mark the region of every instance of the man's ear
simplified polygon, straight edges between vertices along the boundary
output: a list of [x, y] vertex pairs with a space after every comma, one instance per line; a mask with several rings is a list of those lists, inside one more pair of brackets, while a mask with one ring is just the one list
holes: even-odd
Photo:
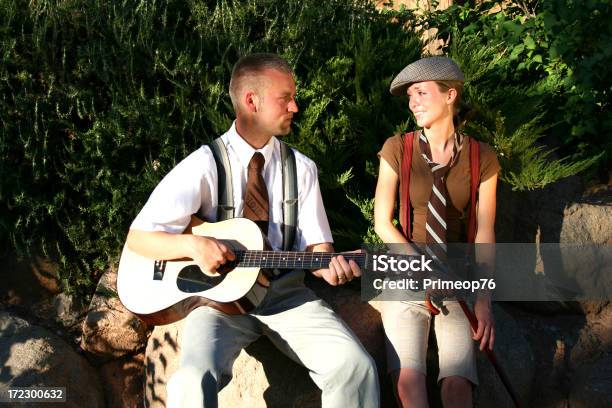
[[246, 108], [248, 112], [250, 112], [254, 113], [258, 111], [259, 105], [259, 96], [254, 93], [256, 92], [252, 91], [248, 91], [244, 93], [244, 97], [243, 101]]

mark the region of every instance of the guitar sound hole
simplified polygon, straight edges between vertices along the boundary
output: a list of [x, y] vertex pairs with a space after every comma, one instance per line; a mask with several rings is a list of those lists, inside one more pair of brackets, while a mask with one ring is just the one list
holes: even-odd
[[197, 265], [189, 265], [181, 270], [177, 278], [177, 286], [182, 292], [191, 293], [200, 292], [216, 286], [224, 280], [226, 275], [222, 275], [213, 277], [204, 274]]

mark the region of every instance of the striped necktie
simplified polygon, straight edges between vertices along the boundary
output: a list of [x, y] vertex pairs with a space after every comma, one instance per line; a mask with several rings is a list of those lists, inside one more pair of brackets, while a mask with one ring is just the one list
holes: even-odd
[[422, 131], [419, 138], [420, 148], [424, 159], [429, 165], [433, 175], [433, 185], [428, 204], [426, 223], [426, 236], [427, 250], [430, 256], [437, 258], [442, 261], [445, 260], [446, 250], [447, 234], [447, 227], [446, 212], [448, 197], [446, 186], [446, 177], [450, 168], [452, 167], [461, 149], [461, 135], [455, 132], [452, 156], [447, 164], [440, 164], [433, 162], [430, 144]]

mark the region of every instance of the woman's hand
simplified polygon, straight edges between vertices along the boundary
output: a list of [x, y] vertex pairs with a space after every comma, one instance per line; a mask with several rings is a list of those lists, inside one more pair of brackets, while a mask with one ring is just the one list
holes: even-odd
[[478, 298], [475, 303], [474, 308], [474, 312], [478, 322], [478, 328], [476, 332], [473, 336], [473, 339], [480, 342], [479, 350], [483, 351], [487, 346], [492, 352], [495, 338], [494, 320], [491, 308], [491, 301], [487, 298]]

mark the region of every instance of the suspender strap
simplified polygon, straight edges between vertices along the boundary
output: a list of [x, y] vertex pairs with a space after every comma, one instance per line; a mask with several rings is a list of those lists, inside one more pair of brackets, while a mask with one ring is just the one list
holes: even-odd
[[232, 176], [230, 163], [226, 148], [221, 138], [216, 138], [209, 145], [213, 154], [217, 169], [218, 187], [218, 200], [217, 221], [221, 221], [233, 218], [235, 217], [234, 210], [235, 210], [233, 198]]
[[[283, 250], [290, 251], [293, 247], [296, 233], [298, 214], [298, 192], [296, 162], [294, 153], [288, 145], [279, 140], [280, 144], [283, 188], [283, 217], [284, 223], [282, 228], [283, 238]], [[221, 138], [217, 138], [209, 144], [217, 167], [218, 183], [218, 203], [217, 220], [220, 221], [230, 219], [235, 217], [235, 209], [233, 198], [232, 176], [230, 163], [226, 148]]]
[[409, 192], [411, 169], [411, 167], [413, 152], [414, 132], [404, 134], [404, 152], [402, 160], [402, 167], [401, 169], [402, 173], [400, 191], [400, 199], [405, 211], [404, 214], [400, 214], [400, 223], [402, 227], [404, 236], [410, 241], [412, 241], [411, 226], [411, 209]]
[[297, 176], [295, 156], [291, 148], [280, 140], [281, 160], [282, 165], [283, 185], [283, 250], [289, 251], [293, 248], [297, 226], [298, 200]]
[[470, 186], [470, 212], [468, 220], [468, 226], [467, 235], [468, 243], [475, 243], [475, 236], [477, 229], [477, 217], [476, 213], [477, 197], [480, 179], [480, 146], [478, 141], [471, 138], [469, 138], [470, 156], [470, 175], [471, 179]]

